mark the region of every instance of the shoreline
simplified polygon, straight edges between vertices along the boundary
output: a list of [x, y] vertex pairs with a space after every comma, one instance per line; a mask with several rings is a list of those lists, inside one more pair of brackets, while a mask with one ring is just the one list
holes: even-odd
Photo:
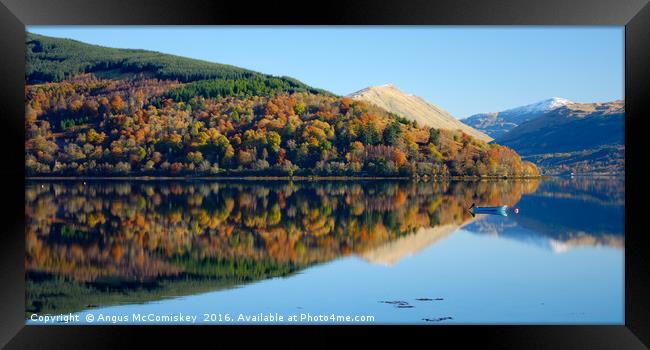
[[438, 177], [411, 177], [407, 176], [399, 177], [365, 176], [295, 176], [291, 177], [287, 176], [183, 176], [26, 176], [24, 180], [31, 181], [40, 181], [55, 180], [68, 181], [91, 180], [138, 181], [191, 181], [196, 180], [219, 181], [229, 180], [258, 181], [363, 181], [367, 180], [372, 181], [384, 181], [388, 180], [401, 181], [492, 181], [515, 180], [532, 180], [559, 176], [550, 176], [543, 175], [532, 177], [466, 177], [460, 176]]

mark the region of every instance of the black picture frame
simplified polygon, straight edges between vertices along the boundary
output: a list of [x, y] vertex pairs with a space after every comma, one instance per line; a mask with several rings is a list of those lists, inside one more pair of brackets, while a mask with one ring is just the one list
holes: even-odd
[[335, 345], [349, 342], [329, 333], [338, 332], [364, 343], [374, 340], [387, 344], [418, 340], [430, 345], [449, 341], [456, 347], [470, 344], [491, 347], [520, 349], [535, 348], [642, 349], [650, 345], [650, 275], [648, 254], [640, 212], [642, 196], [643, 134], [648, 116], [643, 113], [650, 92], [650, 7], [647, 0], [553, 0], [526, 2], [514, 0], [461, 1], [365, 0], [319, 3], [266, 1], [258, 3], [238, 1], [160, 0], [156, 1], [114, 0], [0, 0], [0, 62], [0, 114], [3, 125], [0, 139], [3, 161], [0, 170], [2, 200], [0, 246], [0, 345], [13, 349], [32, 348], [120, 348], [143, 344], [153, 339], [160, 341], [199, 339], [215, 346], [230, 336], [243, 341], [256, 340], [284, 346], [279, 340], [295, 342], [297, 330], [286, 326], [262, 327], [154, 327], [96, 326], [88, 327], [24, 326], [24, 256], [25, 248], [24, 225], [24, 116], [25, 25], [179, 25], [232, 25], [493, 25], [625, 25], [626, 182], [625, 225], [625, 326], [578, 326], [542, 325], [389, 327], [383, 326], [303, 327], [299, 332], [310, 337], [309, 342], [296, 346]]

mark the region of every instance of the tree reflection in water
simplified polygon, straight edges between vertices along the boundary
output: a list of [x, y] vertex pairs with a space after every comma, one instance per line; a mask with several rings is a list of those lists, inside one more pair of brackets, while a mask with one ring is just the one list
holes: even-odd
[[90, 306], [140, 302], [231, 287], [244, 283], [277, 276], [284, 276], [312, 265], [352, 254], [362, 255], [371, 260], [389, 243], [411, 236], [419, 230], [442, 226], [456, 228], [472, 219], [466, 208], [473, 202], [485, 205], [515, 205], [523, 194], [534, 192], [539, 184], [537, 180], [521, 181], [445, 182], [428, 183], [367, 181], [359, 182], [195, 182], [137, 181], [128, 182], [106, 181], [30, 181], [26, 187], [27, 291], [26, 312], [63, 312], [78, 311]]

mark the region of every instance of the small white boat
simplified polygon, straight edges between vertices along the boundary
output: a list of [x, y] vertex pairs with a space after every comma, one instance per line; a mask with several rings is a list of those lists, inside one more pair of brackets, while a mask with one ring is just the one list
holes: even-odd
[[472, 215], [481, 214], [487, 214], [496, 215], [507, 216], [507, 209], [508, 207], [504, 205], [503, 206], [481, 207], [475, 206], [473, 203], [471, 207], [470, 206], [470, 211]]

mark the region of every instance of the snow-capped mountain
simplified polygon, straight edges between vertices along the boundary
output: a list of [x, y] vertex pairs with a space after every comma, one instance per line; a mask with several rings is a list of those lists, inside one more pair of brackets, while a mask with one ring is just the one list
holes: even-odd
[[514, 149], [519, 153], [526, 156], [583, 151], [610, 145], [624, 145], [624, 116], [625, 112], [624, 101], [619, 101], [588, 103], [573, 103], [545, 112], [543, 115], [521, 124], [502, 136], [496, 139], [497, 143]]
[[506, 110], [500, 113], [509, 114], [520, 114], [527, 113], [546, 112], [559, 107], [569, 104], [574, 103], [567, 99], [559, 97], [554, 97], [539, 102], [527, 105]]
[[[605, 174], [624, 174], [625, 144], [624, 136], [625, 130], [625, 109], [623, 100], [588, 103], [570, 103], [550, 99], [537, 104], [502, 112], [517, 126], [495, 137], [495, 143], [511, 148], [541, 168], [544, 174], [582, 173]], [[517, 115], [528, 118], [512, 119]], [[560, 103], [567, 104], [556, 106]]]
[[567, 99], [558, 97], [554, 97], [527, 105], [513, 108], [498, 112], [476, 114], [460, 121], [489, 135], [493, 138], [497, 139], [510, 130], [525, 122], [538, 117], [547, 112], [567, 105], [574, 102]]

